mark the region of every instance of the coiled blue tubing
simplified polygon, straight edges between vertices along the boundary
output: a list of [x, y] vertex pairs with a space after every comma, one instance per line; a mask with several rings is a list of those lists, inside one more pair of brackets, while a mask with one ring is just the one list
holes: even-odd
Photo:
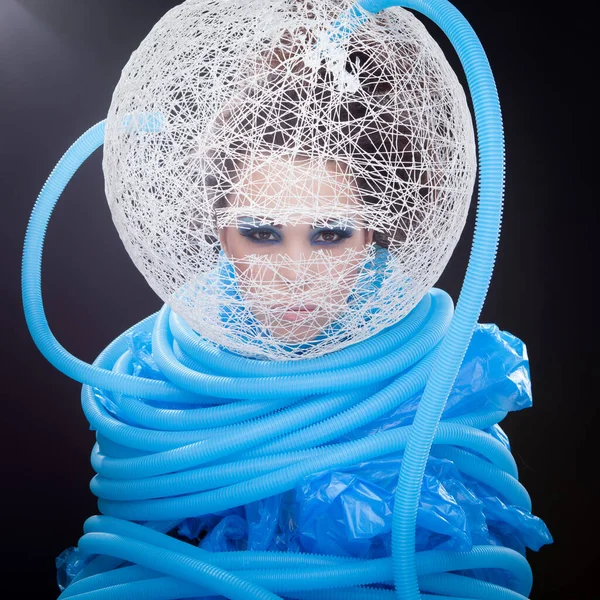
[[[450, 457], [462, 471], [494, 488], [509, 502], [529, 511], [531, 503], [520, 482], [512, 454], [483, 430], [504, 419], [505, 411], [439, 420], [481, 311], [493, 270], [500, 231], [504, 178], [504, 144], [500, 108], [491, 70], [480, 42], [465, 18], [447, 0], [360, 1], [349, 10], [358, 27], [366, 12], [375, 13], [394, 5], [418, 11], [438, 25], [453, 43], [466, 74], [474, 107], [479, 153], [480, 188], [474, 238], [464, 283], [454, 312], [449, 295], [434, 287], [402, 322], [363, 342], [328, 355], [302, 361], [274, 362], [247, 359], [219, 349], [202, 339], [166, 306], [119, 336], [90, 365], [69, 354], [54, 337], [46, 320], [41, 293], [41, 261], [46, 229], [57, 200], [76, 170], [104, 141], [105, 120], [90, 128], [65, 153], [43, 186], [33, 210], [25, 238], [22, 272], [22, 294], [27, 323], [36, 345], [53, 366], [83, 384], [82, 409], [98, 435], [91, 461], [97, 473], [91, 483], [102, 516], [88, 518], [78, 545], [83, 552], [96, 556], [61, 594], [60, 599], [199, 598], [216, 594], [242, 600], [279, 598], [356, 600], [437, 598], [510, 600], [528, 598], [532, 581], [530, 566], [521, 554], [503, 547], [476, 546], [469, 552], [431, 551], [415, 553], [416, 514], [426, 461], [432, 449]], [[238, 506], [291, 489], [301, 477], [322, 470], [342, 467], [403, 450], [403, 459], [395, 497], [391, 558], [371, 560], [270, 552], [211, 553], [163, 534], [186, 518]], [[413, 424], [344, 443], [331, 442], [385, 413], [419, 391], [423, 392]], [[126, 339], [134, 331], [152, 332], [153, 358], [169, 381], [135, 378]], [[513, 574], [514, 590], [449, 572], [478, 568], [501, 568]], [[111, 393], [120, 418], [116, 420], [95, 394], [94, 387]], [[175, 402], [188, 408], [172, 409], [154, 408], [139, 399]], [[393, 583], [396, 591], [361, 586]]]

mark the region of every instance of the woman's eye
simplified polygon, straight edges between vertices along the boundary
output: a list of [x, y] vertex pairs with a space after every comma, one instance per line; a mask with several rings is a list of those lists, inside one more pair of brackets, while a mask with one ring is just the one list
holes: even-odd
[[332, 231], [327, 231], [329, 232], [323, 232], [314, 238], [318, 241], [322, 241], [329, 242], [337, 241], [338, 238], [339, 240], [339, 235], [336, 233]]
[[348, 229], [338, 230], [331, 229], [333, 230], [324, 230], [317, 233], [313, 238], [313, 242], [322, 243], [336, 243], [348, 238], [352, 236], [352, 230]]
[[250, 234], [250, 237], [256, 240], [263, 241], [275, 241], [279, 238], [271, 231], [267, 230], [256, 230]]

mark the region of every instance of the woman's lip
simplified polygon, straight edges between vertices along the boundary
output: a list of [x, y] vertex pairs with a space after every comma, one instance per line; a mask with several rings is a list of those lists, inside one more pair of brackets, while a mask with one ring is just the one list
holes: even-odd
[[316, 305], [305, 305], [303, 306], [298, 306], [286, 308], [283, 306], [278, 306], [277, 308], [283, 309], [283, 313], [281, 314], [281, 318], [286, 321], [299, 321], [303, 320], [307, 318], [314, 312], [317, 307]]
[[284, 313], [281, 318], [286, 321], [300, 321], [306, 319], [311, 315], [313, 311], [303, 310], [291, 310]]

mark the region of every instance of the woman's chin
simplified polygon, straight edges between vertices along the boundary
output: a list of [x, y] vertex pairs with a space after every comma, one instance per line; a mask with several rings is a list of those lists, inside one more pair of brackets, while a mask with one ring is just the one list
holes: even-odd
[[292, 332], [285, 330], [282, 328], [276, 328], [271, 330], [273, 337], [282, 342], [289, 344], [300, 344], [307, 343], [314, 339], [322, 330], [314, 328], [299, 331], [296, 330]]
[[280, 319], [275, 323], [271, 320], [261, 320], [262, 323], [276, 340], [283, 343], [292, 344], [298, 344], [307, 343], [311, 341], [320, 334], [331, 321], [329, 318], [312, 318], [302, 315], [287, 315], [288, 318]]

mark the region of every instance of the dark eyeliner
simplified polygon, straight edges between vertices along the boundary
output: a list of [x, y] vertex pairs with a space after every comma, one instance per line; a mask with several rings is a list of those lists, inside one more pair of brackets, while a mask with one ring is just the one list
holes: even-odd
[[[249, 239], [253, 242], [263, 244], [267, 243], [272, 243], [280, 241], [281, 236], [279, 231], [273, 227], [263, 225], [259, 226], [255, 226], [243, 223], [238, 223], [238, 232], [244, 237]], [[262, 240], [254, 236], [257, 234], [262, 232], [266, 232], [272, 235], [276, 239], [270, 239]]]
[[[355, 230], [351, 228], [331, 227], [322, 227], [314, 230], [312, 237], [312, 243], [323, 244], [323, 245], [334, 244], [339, 243], [345, 239], [351, 238]], [[337, 235], [338, 239], [334, 241], [316, 241], [317, 237], [323, 233], [333, 233]]]

